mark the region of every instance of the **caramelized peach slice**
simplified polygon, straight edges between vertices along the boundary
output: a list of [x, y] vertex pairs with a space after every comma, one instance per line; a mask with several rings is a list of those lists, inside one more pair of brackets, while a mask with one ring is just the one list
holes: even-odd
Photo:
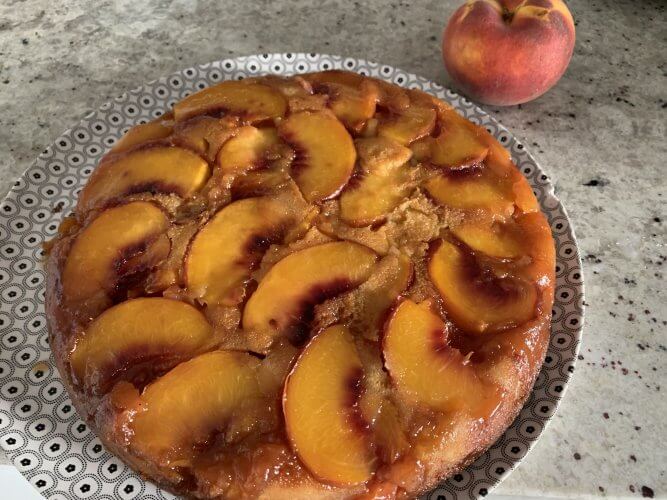
[[174, 114], [176, 121], [182, 121], [197, 115], [222, 111], [232, 115], [237, 115], [248, 122], [254, 122], [283, 117], [286, 111], [287, 105], [286, 99], [281, 92], [269, 86], [256, 82], [234, 81], [226, 81], [211, 87], [200, 91], [180, 101], [174, 105]]
[[340, 216], [343, 221], [350, 225], [359, 227], [369, 225], [381, 219], [399, 205], [404, 199], [409, 187], [410, 174], [405, 165], [412, 155], [412, 151], [389, 139], [381, 137], [360, 139], [355, 141], [362, 171], [359, 177], [350, 182], [340, 197]]
[[358, 400], [362, 390], [363, 368], [352, 336], [344, 326], [333, 326], [320, 333], [309, 342], [298, 359], [285, 384], [283, 404], [287, 434], [293, 448], [308, 469], [322, 481], [339, 485], [351, 485], [361, 483], [369, 479], [375, 467], [371, 445], [368, 440], [367, 429], [358, 408]]
[[378, 91], [376, 86], [369, 80], [364, 80], [358, 89], [345, 86], [340, 86], [332, 85], [328, 86], [329, 96], [329, 106], [337, 117], [350, 129], [358, 132], [363, 126], [365, 122], [375, 114], [376, 104], [378, 96]]
[[439, 114], [441, 133], [431, 141], [431, 152], [430, 159], [433, 164], [450, 168], [463, 168], [482, 162], [488, 154], [488, 147], [483, 139], [486, 134], [484, 130], [465, 119], [453, 110], [448, 110]]
[[392, 113], [381, 117], [377, 130], [378, 136], [389, 138], [403, 145], [409, 145], [410, 143], [428, 135], [433, 131], [436, 121], [436, 111], [432, 107], [425, 105], [416, 105], [414, 104], [398, 113]]
[[148, 386], [140, 397], [139, 407], [127, 426], [131, 429], [130, 448], [136, 453], [154, 460], [163, 466], [176, 465], [188, 465], [193, 457], [194, 447], [206, 443], [215, 433], [224, 433], [233, 422], [235, 414], [246, 404], [261, 397], [256, 375], [259, 359], [245, 353], [221, 351], [213, 351], [199, 356], [189, 361], [182, 363]]
[[370, 276], [376, 259], [375, 252], [361, 245], [348, 242], [333, 242], [319, 245], [301, 250], [289, 255], [274, 265], [260, 282], [257, 289], [247, 302], [243, 316], [243, 330], [265, 333], [270, 336], [287, 335], [296, 345], [304, 342], [309, 334], [309, 325], [313, 306], [329, 298], [360, 285]]
[[540, 212], [532, 212], [518, 215], [515, 219], [523, 245], [531, 259], [527, 267], [528, 274], [528, 278], [540, 283], [545, 278], [552, 282], [555, 280], [555, 246], [551, 231], [549, 224], [544, 215]]
[[217, 164], [224, 173], [237, 174], [267, 166], [269, 159], [269, 154], [272, 147], [279, 143], [279, 139], [276, 130], [272, 128], [263, 128], [259, 129], [251, 126], [245, 126], [239, 129], [235, 137], [229, 140], [221, 149], [218, 155]]
[[64, 266], [62, 277], [63, 292], [65, 299], [75, 302], [81, 302], [103, 298], [114, 292], [117, 286], [130, 275], [152, 268], [167, 256], [169, 249], [168, 239], [165, 247], [166, 232], [170, 224], [165, 214], [154, 204], [147, 202], [133, 202], [106, 210], [96, 218], [78, 235], [71, 248]]
[[315, 92], [324, 91], [329, 97], [328, 105], [335, 115], [351, 130], [360, 131], [366, 121], [374, 116], [379, 93], [378, 87], [372, 80], [364, 78], [354, 73], [326, 71], [310, 75], [309, 79], [313, 85]]
[[521, 235], [515, 224], [509, 222], [503, 223], [482, 221], [484, 222], [476, 221], [466, 223], [451, 228], [452, 233], [459, 239], [472, 249], [493, 257], [507, 259], [513, 259], [518, 257], [523, 253]]
[[81, 193], [77, 209], [83, 212], [117, 198], [142, 192], [157, 193], [174, 193], [184, 198], [190, 197], [204, 185], [209, 176], [209, 167], [205, 160], [191, 151], [176, 147], [156, 146], [150, 148], [135, 150], [101, 163]]
[[311, 202], [324, 200], [338, 194], [350, 177], [356, 160], [356, 152], [352, 138], [342, 124], [332, 114], [325, 112], [302, 112], [291, 115], [279, 125], [279, 135], [295, 149], [296, 156], [292, 166], [292, 174], [307, 201]]
[[119, 139], [111, 150], [112, 153], [118, 153], [126, 151], [139, 145], [158, 140], [163, 139], [171, 135], [174, 125], [173, 116], [171, 113], [167, 113], [154, 120], [144, 124], [140, 124], [133, 127]]
[[132, 299], [110, 308], [100, 315], [86, 328], [85, 335], [78, 341], [70, 359], [72, 370], [77, 381], [93, 392], [105, 391], [109, 384], [129, 369], [135, 370], [140, 366], [157, 363], [163, 368], [175, 364], [179, 360], [186, 359], [199, 352], [212, 342], [212, 329], [201, 312], [189, 304], [169, 299], [156, 297]]
[[358, 87], [365, 80], [364, 76], [350, 71], [336, 70], [329, 70], [327, 71], [323, 71], [305, 74], [303, 78], [314, 86], [324, 83], [332, 83], [352, 87]]
[[531, 261], [528, 265], [536, 264], [544, 270], [543, 264], [550, 266], [553, 261], [553, 243], [550, 233], [550, 229], [543, 215], [534, 213], [519, 214], [504, 222], [474, 221], [468, 221], [450, 228], [451, 232], [460, 240], [473, 250], [495, 258], [506, 259], [517, 259], [523, 256], [529, 256]]
[[536, 315], [537, 290], [534, 284], [511, 276], [500, 277], [488, 269], [484, 269], [474, 256], [466, 252], [456, 245], [445, 240], [440, 240], [436, 244], [429, 261], [428, 268], [429, 276], [441, 295], [446, 310], [456, 325], [469, 333], [478, 334], [496, 332], [527, 322]]
[[459, 170], [451, 170], [434, 177], [427, 181], [425, 186], [428, 193], [435, 201], [442, 205], [458, 209], [474, 211], [478, 210], [485, 211], [494, 218], [504, 219], [512, 215], [514, 208], [512, 188], [503, 179], [498, 177], [487, 169], [482, 167], [472, 167]]
[[402, 254], [397, 255], [388, 255], [378, 262], [372, 275], [359, 288], [360, 306], [363, 313], [355, 320], [355, 324], [365, 337], [375, 342], [378, 338], [378, 333], [382, 327], [388, 311], [404, 291], [408, 288], [412, 281], [414, 273], [414, 268], [411, 259]]
[[274, 200], [262, 198], [250, 198], [232, 203], [221, 210], [198, 232], [192, 242], [185, 261], [185, 280], [189, 292], [204, 303], [231, 305], [239, 303], [243, 298], [246, 283], [257, 264], [270, 244], [280, 241], [285, 232], [298, 220], [292, 209]]
[[383, 350], [386, 368], [394, 385], [401, 395], [411, 401], [420, 402], [440, 411], [466, 410], [478, 415], [489, 416], [498, 405], [498, 396], [495, 390], [480, 380], [467, 357], [447, 343], [447, 330], [442, 320], [431, 311], [427, 303], [416, 304], [410, 300], [404, 300], [394, 311], [387, 324], [383, 342]]
[[203, 157], [209, 162], [214, 162], [219, 150], [231, 137], [235, 135], [238, 129], [238, 119], [234, 117], [215, 118], [210, 116], [198, 116], [186, 121], [177, 123], [174, 130], [173, 143], [179, 146], [192, 150]]
[[516, 215], [502, 223], [495, 222], [491, 223], [478, 221], [465, 223], [451, 228], [452, 233], [460, 240], [473, 250], [495, 258], [514, 260], [513, 270], [533, 281], [537, 282], [544, 278], [552, 279], [554, 266], [555, 254], [554, 246], [549, 225], [541, 213], [534, 212]]
[[370, 82], [378, 88], [378, 104], [393, 111], [399, 112], [408, 107], [410, 103], [410, 99], [407, 91], [393, 84], [377, 79], [363, 76], [363, 75], [349, 71], [337, 70], [330, 70], [303, 75], [303, 78], [310, 82], [314, 86], [326, 83], [355, 88], [360, 88], [364, 81]]
[[292, 182], [288, 172], [284, 169], [273, 169], [265, 170], [261, 169], [235, 178], [231, 186], [231, 191], [232, 199], [236, 200], [253, 197], [264, 196], [276, 191], [283, 187], [290, 182]]

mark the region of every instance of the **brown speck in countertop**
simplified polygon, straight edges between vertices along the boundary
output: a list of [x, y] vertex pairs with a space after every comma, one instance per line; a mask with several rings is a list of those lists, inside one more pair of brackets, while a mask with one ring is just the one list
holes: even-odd
[[632, 454], [628, 457], [634, 462], [637, 462], [636, 456]]
[[629, 485], [629, 490], [634, 493], [636, 490], [634, 485]]
[[640, 426], [636, 426], [633, 428], [637, 431], [641, 430], [641, 427]]
[[573, 456], [575, 460], [579, 460], [581, 459], [581, 455], [577, 452], [575, 452]]
[[605, 491], [604, 487], [600, 486], [598, 486], [598, 490], [602, 493], [606, 492]]
[[646, 486], [642, 486], [641, 490], [642, 494], [642, 497], [647, 498], [654, 498], [654, 492], [651, 487]]
[[603, 415], [604, 419], [609, 419], [609, 414], [608, 412], [604, 412]]

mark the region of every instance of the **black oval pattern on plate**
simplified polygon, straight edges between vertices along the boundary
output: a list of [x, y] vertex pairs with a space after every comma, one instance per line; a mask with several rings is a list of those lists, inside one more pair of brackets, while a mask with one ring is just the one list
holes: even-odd
[[[550, 222], [557, 245], [557, 293], [548, 355], [552, 358], [544, 365], [532, 394], [514, 423], [496, 443], [474, 463], [429, 494], [430, 499], [458, 500], [484, 497], [523, 458], [555, 411], [573, 371], [579, 345], [583, 320], [583, 278], [575, 239], [566, 212], [554, 195], [549, 180], [525, 148], [503, 127], [468, 100], [428, 80], [392, 67], [366, 61], [327, 55], [290, 53], [239, 57], [188, 68], [124, 94], [91, 113], [42, 152], [36, 161], [17, 182], [0, 206], [0, 252], [9, 265], [0, 270], [0, 418], [0, 444], [19, 468], [41, 493], [54, 498], [135, 498], [164, 499], [173, 497], [141, 479], [119, 460], [108, 453], [86, 425], [83, 429], [56, 371], [51, 368], [44, 310], [43, 269], [41, 244], [54, 234], [54, 228], [73, 207], [76, 195], [85, 183], [97, 161], [129, 126], [163, 115], [169, 103], [222, 80], [241, 79], [255, 74], [278, 73], [287, 75], [323, 69], [345, 69], [388, 80], [407, 88], [418, 88], [447, 101], [469, 119], [484, 126], [510, 150], [514, 160], [533, 187]], [[39, 376], [34, 368], [39, 362], [47, 365]], [[32, 407], [24, 413], [25, 404]]]

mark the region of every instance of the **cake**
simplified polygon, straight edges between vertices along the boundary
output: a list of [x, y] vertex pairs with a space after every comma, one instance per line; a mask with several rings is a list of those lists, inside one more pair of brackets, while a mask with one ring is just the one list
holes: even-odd
[[49, 245], [47, 303], [50, 343], [62, 379], [79, 414], [94, 429], [107, 448], [144, 477], [173, 492], [192, 498], [344, 498], [367, 499], [414, 498], [468, 465], [507, 429], [529, 395], [547, 349], [553, 298], [555, 255], [550, 228], [532, 191], [507, 152], [485, 129], [466, 120], [447, 104], [425, 93], [349, 72], [328, 71], [285, 78], [270, 76], [223, 82], [186, 97], [158, 119], [132, 127], [102, 159], [78, 197], [76, 209], [61, 224], [57, 238]]

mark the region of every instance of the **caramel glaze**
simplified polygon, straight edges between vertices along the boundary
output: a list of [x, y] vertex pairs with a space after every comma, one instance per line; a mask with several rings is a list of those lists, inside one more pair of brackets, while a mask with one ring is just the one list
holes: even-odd
[[[131, 352], [120, 356], [118, 366], [105, 368], [98, 378], [109, 382], [95, 384], [97, 391], [84, 391], [82, 382], [74, 379], [67, 359], [92, 319], [109, 306], [135, 296], [163, 295], [192, 303], [203, 310], [219, 336], [241, 338], [239, 349], [243, 350], [243, 333], [238, 325], [243, 302], [235, 309], [197, 303], [183, 288], [180, 265], [189, 238], [220, 208], [230, 202], [233, 177], [215, 171], [215, 150], [205, 152], [212, 174], [204, 188], [188, 200], [180, 199], [167, 182], [134, 187], [122, 197], [63, 221], [57, 241], [48, 245], [47, 313], [51, 344], [59, 371], [77, 410], [96, 430], [108, 448], [146, 476], [167, 489], [196, 498], [299, 498], [312, 495], [335, 498], [406, 498], [415, 496], [467, 465], [496, 440], [518, 413], [539, 371], [547, 345], [555, 281], [553, 245], [542, 215], [534, 214], [547, 229], [537, 235], [546, 251], [538, 258], [529, 255], [521, 263], [486, 259], [486, 264], [533, 282], [539, 293], [534, 318], [527, 323], [488, 335], [468, 335], [450, 321], [442, 301], [429, 279], [426, 267], [429, 246], [442, 237], [453, 239], [446, 227], [461, 220], [486, 217], [478, 212], [467, 213], [443, 207], [424, 197], [423, 180], [443, 173], [427, 163], [411, 162], [412, 167], [423, 167], [408, 198], [413, 207], [396, 209], [375, 226], [351, 230], [339, 224], [321, 226], [316, 240], [352, 239], [380, 251], [395, 248], [395, 242], [409, 242], [401, 250], [413, 258], [414, 276], [403, 295], [419, 302], [428, 300], [447, 325], [448, 336], [437, 336], [438, 348], [457, 348], [497, 395], [497, 403], [485, 414], [472, 417], [464, 412], [442, 413], [417, 405], [405, 405], [392, 390], [391, 382], [384, 371], [385, 397], [397, 407], [409, 446], [388, 463], [378, 455], [376, 472], [366, 484], [343, 487], [322, 484], [303, 466], [289, 445], [281, 416], [260, 433], [233, 438], [225, 424], [215, 428], [206, 442], [196, 443], [189, 463], [161, 464], [136, 454], [132, 447], [132, 421], [142, 389], [182, 360], [177, 354], [145, 360]], [[61, 275], [71, 244], [83, 228], [104, 208], [133, 199], [150, 199], [161, 205], [171, 218], [171, 255], [151, 267], [128, 272], [133, 256], [145, 252], [146, 244], [126, 250], [114, 265], [119, 272], [133, 278], [119, 281], [100, 303], [71, 305], [63, 295]], [[345, 298], [359, 292], [343, 283], [332, 283], [311, 292], [290, 338], [299, 347], [314, 333], [310, 328], [350, 321], [350, 316], [364, 311], [344, 311]], [[378, 113], [400, 114], [413, 98], [418, 103], [431, 102], [437, 111], [446, 106], [427, 96], [376, 81], [379, 91]], [[266, 83], [284, 92], [292, 109], [321, 109], [326, 103], [314, 98], [311, 84], [298, 77], [286, 83], [273, 77]], [[484, 139], [493, 145], [487, 167], [484, 162], [444, 174], [458, 178], [476, 176], [486, 167], [515, 176], [514, 166], [497, 152], [503, 149], [482, 129]], [[109, 154], [106, 160], [142, 148], [171, 145], [195, 149], [179, 133], [188, 128], [181, 124], [166, 138], [162, 130], [140, 143]], [[249, 251], [288, 255], [305, 239], [269, 246], [275, 238], [258, 236]], [[267, 408], [279, 408], [283, 380], [294, 361], [294, 354], [272, 375], [278, 378], [276, 386], [266, 390]], [[349, 380], [351, 404], [355, 409], [366, 388], [361, 372]], [[313, 207], [323, 212], [313, 220], [314, 227], [337, 214], [330, 203]], [[365, 421], [356, 410], [353, 424], [374, 437], [374, 423]], [[286, 181], [270, 187], [267, 192], [296, 188], [288, 175]], [[304, 160], [297, 152], [291, 167], [294, 172]], [[442, 125], [439, 119], [430, 135], [437, 136]], [[206, 115], [223, 119], [224, 114], [218, 111]], [[326, 92], [326, 84], [317, 84], [318, 93]], [[490, 291], [507, 299], [505, 290]], [[369, 342], [381, 356], [379, 343]], [[271, 162], [263, 162], [261, 169], [271, 169]], [[248, 295], [253, 291], [252, 278], [247, 289]], [[515, 218], [524, 214], [517, 206]], [[222, 340], [211, 348], [227, 345]]]

